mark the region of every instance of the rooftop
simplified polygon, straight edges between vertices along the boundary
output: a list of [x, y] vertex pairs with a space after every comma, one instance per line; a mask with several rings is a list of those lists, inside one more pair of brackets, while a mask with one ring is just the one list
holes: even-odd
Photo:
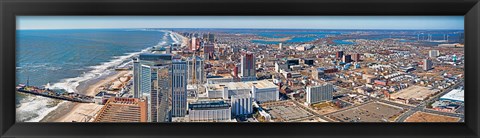
[[201, 110], [218, 109], [226, 109], [230, 107], [230, 104], [222, 100], [211, 100], [207, 101], [201, 101], [190, 103], [189, 104], [189, 109], [194, 110]]
[[208, 84], [207, 87], [210, 90], [223, 90], [224, 87], [228, 87], [230, 89], [251, 89], [253, 85], [254, 86], [259, 89], [270, 88], [272, 88], [279, 87], [274, 84], [274, 83], [267, 80], [263, 80], [259, 81], [255, 81], [237, 82], [220, 83], [216, 84]]
[[139, 54], [138, 58], [141, 60], [157, 60], [161, 59], [166, 60], [170, 60], [172, 59], [172, 55], [170, 54], [161, 54], [145, 53], [141, 53], [143, 54]]
[[464, 102], [464, 90], [462, 89], [455, 89], [451, 91], [439, 98], [442, 100], [446, 100], [457, 101]]
[[129, 98], [113, 97], [109, 99], [105, 105], [100, 111], [98, 115], [95, 119], [94, 122], [146, 122], [147, 120], [147, 115], [146, 117], [147, 111], [147, 105], [145, 100], [134, 98]]
[[203, 61], [203, 59], [199, 56], [194, 56], [192, 57], [188, 57], [187, 60], [189, 61], [193, 60], [194, 57], [197, 61]]

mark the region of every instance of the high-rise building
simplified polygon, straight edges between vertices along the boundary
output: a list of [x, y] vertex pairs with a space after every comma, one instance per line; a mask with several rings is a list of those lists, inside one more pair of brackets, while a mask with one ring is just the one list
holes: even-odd
[[147, 122], [147, 102], [143, 99], [133, 98], [115, 97], [111, 97], [107, 102], [102, 108], [94, 120], [94, 122]]
[[213, 43], [215, 42], [215, 38], [214, 34], [208, 34], [208, 42]]
[[232, 73], [234, 77], [238, 77], [238, 73], [239, 71], [240, 65], [236, 64], [234, 67], [233, 72]]
[[329, 101], [333, 99], [333, 94], [334, 90], [333, 85], [329, 84], [321, 84], [323, 85], [311, 86], [307, 86], [306, 91], [306, 102], [310, 104], [317, 103], [324, 101]]
[[214, 50], [214, 44], [212, 43], [204, 43], [203, 45], [204, 49], [204, 53], [209, 53], [214, 52], [215, 48]]
[[191, 41], [190, 50], [195, 51], [199, 49], [200, 47], [200, 39], [195, 37], [192, 37]]
[[325, 68], [318, 68], [312, 71], [312, 78], [317, 79], [315, 80], [320, 80], [320, 79], [325, 77]]
[[344, 53], [343, 51], [337, 51], [336, 56], [337, 59], [339, 59], [343, 57]]
[[187, 61], [188, 68], [186, 69], [188, 70], [187, 77], [188, 77], [187, 80], [188, 84], [202, 84], [206, 83], [206, 77], [204, 69], [204, 60], [201, 58], [197, 56], [194, 56], [187, 59]]
[[287, 69], [290, 69], [292, 65], [293, 66], [300, 65], [300, 59], [296, 58], [292, 58], [294, 59], [287, 59], [286, 61]]
[[153, 66], [143, 65], [141, 65], [140, 70], [140, 85], [139, 83], [140, 89], [140, 96], [142, 97], [146, 97], [147, 103], [147, 116], [148, 114], [147, 121], [152, 122], [154, 117], [156, 117], [156, 105], [157, 97], [151, 95], [156, 95], [155, 81], [156, 79], [156, 72]]
[[282, 50], [283, 50], [283, 44], [281, 43], [279, 43], [279, 49]]
[[439, 56], [440, 54], [439, 50], [430, 50], [429, 53], [429, 57], [431, 58], [435, 58]]
[[202, 37], [203, 41], [208, 41], [208, 37], [209, 37], [207, 33], [205, 33], [201, 36], [204, 36]]
[[174, 60], [172, 63], [172, 113], [172, 117], [183, 117], [186, 115], [187, 101], [187, 65], [185, 61], [178, 60]]
[[359, 62], [361, 57], [362, 56], [358, 53], [356, 53], [352, 55], [352, 60], [356, 62]]
[[241, 77], [254, 77], [256, 76], [255, 63], [255, 59], [254, 54], [250, 52], [247, 52], [243, 54], [241, 58]]
[[170, 64], [172, 57], [170, 54], [140, 54], [138, 57], [133, 59], [133, 64], [134, 64], [133, 68], [134, 86], [134, 98], [139, 98], [143, 96], [144, 94], [148, 94], [150, 93], [152, 74], [151, 67], [157, 65], [166, 65]]
[[315, 62], [315, 60], [311, 58], [304, 58], [303, 60], [302, 58], [303, 64], [313, 66]]
[[[163, 76], [168, 78], [159, 79], [158, 74], [161, 71], [165, 71], [169, 72], [170, 64], [171, 66], [172, 55], [168, 54], [141, 54], [136, 58], [134, 60], [133, 74], [134, 81], [133, 86], [134, 84], [134, 98], [141, 98], [145, 97], [147, 104], [147, 120], [150, 122], [156, 122], [165, 120], [169, 118], [168, 116], [164, 116], [163, 114], [168, 114], [168, 109], [164, 108], [169, 106], [163, 106], [160, 112], [159, 110], [158, 103], [168, 103], [168, 96], [167, 91], [163, 90], [158, 87], [161, 81], [171, 81], [171, 79], [168, 79], [169, 76]], [[162, 114], [163, 117], [159, 117], [158, 114]]]
[[204, 54], [204, 58], [207, 60], [211, 59], [213, 55], [213, 54], [215, 51], [214, 44], [212, 43], [205, 43], [204, 45], [203, 43]]
[[133, 97], [135, 98], [139, 98], [141, 96], [140, 91], [140, 85], [139, 87], [140, 81], [140, 63], [138, 58], [133, 58], [133, 85], [134, 83], [133, 88], [134, 86], [133, 91]]
[[350, 63], [351, 61], [351, 55], [343, 55], [342, 62], [346, 63]]
[[429, 59], [424, 59], [423, 62], [423, 70], [431, 70], [433, 67], [433, 62]]
[[155, 115], [152, 120], [152, 122], [170, 122], [171, 118], [171, 99], [170, 99], [172, 92], [172, 78], [171, 65], [164, 65], [166, 66], [161, 66], [157, 68], [157, 87], [156, 91], [152, 91], [151, 97], [157, 97], [157, 99], [152, 98], [152, 103], [156, 103], [153, 107], [153, 109], [158, 109], [151, 114]]

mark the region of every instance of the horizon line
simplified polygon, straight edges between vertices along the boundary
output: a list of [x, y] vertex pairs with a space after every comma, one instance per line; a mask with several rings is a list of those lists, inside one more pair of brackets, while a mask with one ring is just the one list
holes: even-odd
[[460, 30], [464, 31], [464, 27], [463, 29], [446, 28], [430, 29], [405, 29], [385, 28], [357, 28], [359, 29], [353, 28], [335, 28], [331, 29], [323, 28], [244, 28], [240, 27], [236, 28], [237, 27], [231, 28], [185, 28], [181, 27], [177, 28], [155, 28], [157, 27], [150, 28], [146, 27], [148, 28], [49, 28], [51, 29], [43, 28], [36, 28], [22, 29], [18, 29], [17, 27], [16, 31], [21, 30], [86, 30], [99, 29], [97, 30], [104, 29], [255, 29], [272, 30], [276, 29], [281, 30], [327, 30], [422, 30], [426, 31], [431, 30]]

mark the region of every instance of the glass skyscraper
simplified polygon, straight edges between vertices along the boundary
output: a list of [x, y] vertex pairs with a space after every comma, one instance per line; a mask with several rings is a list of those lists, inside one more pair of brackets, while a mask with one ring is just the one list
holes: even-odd
[[188, 84], [202, 84], [206, 83], [206, 80], [204, 70], [204, 60], [201, 58], [197, 56], [194, 56], [187, 59], [187, 61], [188, 68], [186, 69], [188, 70], [187, 77]]
[[178, 60], [174, 60], [172, 63], [172, 86], [173, 90], [172, 95], [172, 117], [183, 117], [186, 115], [187, 105], [187, 63], [184, 61]]
[[172, 56], [169, 54], [140, 54], [138, 58], [134, 59], [134, 65], [133, 69], [134, 79], [134, 98], [146, 98], [148, 103], [147, 118], [149, 122], [163, 122], [170, 119], [169, 112], [169, 94], [171, 91], [171, 78], [170, 67], [172, 64]]

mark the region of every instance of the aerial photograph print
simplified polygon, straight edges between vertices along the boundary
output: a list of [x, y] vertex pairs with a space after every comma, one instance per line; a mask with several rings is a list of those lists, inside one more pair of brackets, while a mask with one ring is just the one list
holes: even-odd
[[465, 122], [464, 87], [464, 16], [16, 16], [16, 78], [15, 82], [16, 122], [74, 122], [78, 123], [127, 122], [151, 123], [202, 122], [254, 123], [297, 122], [320, 123], [324, 122], [347, 123], [374, 122], [396, 123], [413, 122]]

